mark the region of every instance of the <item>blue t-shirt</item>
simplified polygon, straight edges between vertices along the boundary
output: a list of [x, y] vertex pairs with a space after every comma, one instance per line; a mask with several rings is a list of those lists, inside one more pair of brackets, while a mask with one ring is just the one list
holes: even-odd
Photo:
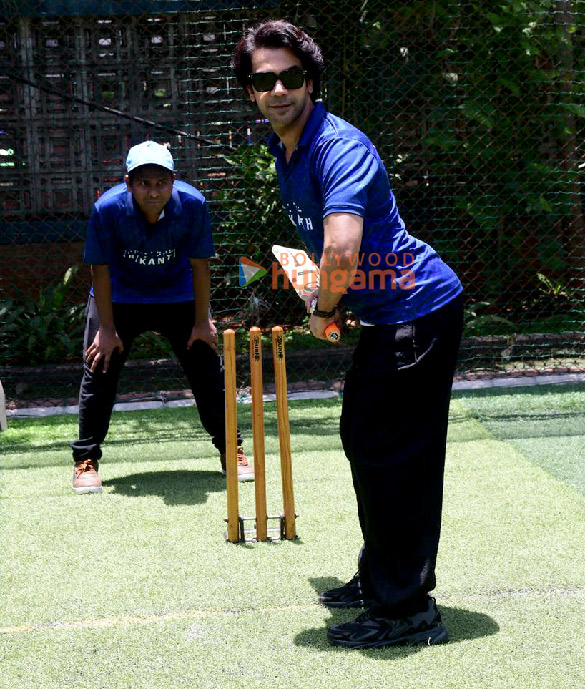
[[342, 300], [363, 322], [375, 324], [393, 324], [410, 321], [436, 310], [449, 302], [462, 292], [462, 286], [454, 271], [442, 261], [433, 248], [409, 234], [399, 213], [385, 168], [374, 146], [362, 132], [347, 122], [327, 112], [322, 103], [317, 103], [305, 125], [296, 150], [287, 164], [284, 148], [276, 134], [272, 134], [268, 148], [275, 156], [281, 196], [285, 208], [298, 233], [317, 263], [321, 261], [324, 239], [323, 217], [336, 212], [356, 214], [363, 218], [363, 235], [359, 255], [352, 258], [357, 269], [355, 278]]
[[125, 184], [120, 184], [107, 191], [94, 205], [88, 226], [84, 258], [85, 263], [96, 265], [109, 265], [112, 287], [112, 301], [119, 303], [167, 303], [193, 300], [194, 296], [190, 258], [210, 258], [214, 253], [209, 215], [204, 196], [190, 184], [175, 180], [171, 197], [165, 206], [160, 218], [154, 225], [147, 223]]

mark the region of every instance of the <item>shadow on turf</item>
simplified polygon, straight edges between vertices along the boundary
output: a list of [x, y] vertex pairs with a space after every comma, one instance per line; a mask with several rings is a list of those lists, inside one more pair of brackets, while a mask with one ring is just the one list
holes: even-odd
[[103, 481], [103, 487], [112, 487], [114, 493], [130, 497], [159, 496], [168, 505], [191, 505], [205, 503], [209, 494], [215, 492], [223, 492], [225, 488], [225, 478], [220, 472], [176, 470], [176, 471], [145, 472]]
[[[499, 631], [499, 626], [493, 619], [486, 614], [468, 610], [438, 605], [443, 621], [449, 632], [449, 644], [493, 635]], [[326, 650], [334, 651], [345, 650], [330, 645], [327, 640], [327, 627], [331, 624], [340, 624], [354, 619], [361, 611], [357, 609], [337, 609], [323, 608], [324, 612], [330, 614], [330, 619], [326, 621], [326, 626], [306, 630], [295, 636], [295, 644], [321, 651]], [[423, 649], [424, 645], [406, 646], [390, 647], [379, 649], [365, 649], [360, 652], [377, 657], [388, 657], [409, 655], [418, 652]], [[329, 589], [344, 584], [338, 578], [310, 578], [310, 583], [318, 594]]]

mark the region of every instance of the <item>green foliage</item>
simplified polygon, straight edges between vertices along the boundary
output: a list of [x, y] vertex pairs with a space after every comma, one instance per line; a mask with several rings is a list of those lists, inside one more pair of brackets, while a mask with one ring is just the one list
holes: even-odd
[[467, 336], [508, 334], [517, 329], [511, 320], [488, 312], [492, 304], [487, 301], [482, 301], [466, 305], [464, 312], [464, 335]]
[[543, 293], [555, 299], [560, 298], [570, 298], [568, 289], [563, 282], [557, 280], [553, 280], [539, 272], [537, 275], [538, 280], [542, 283], [540, 288]]
[[[571, 192], [577, 141], [584, 130], [577, 104], [582, 98], [583, 83], [572, 77], [585, 67], [582, 53], [574, 52], [571, 37], [575, 19], [563, 17], [552, 0], [507, 0], [487, 9], [484, 2], [470, 2], [465, 9], [465, 30], [458, 26], [456, 50], [444, 53], [445, 69], [453, 75], [451, 101], [458, 115], [446, 130], [439, 120], [424, 142], [432, 155], [433, 174], [439, 180], [457, 176], [451, 194], [452, 218], [457, 227], [467, 227], [470, 235], [467, 251], [470, 266], [476, 262], [491, 266], [489, 293], [501, 310], [509, 305], [516, 311], [521, 301], [539, 301], [539, 286], [528, 276], [544, 270], [568, 268], [567, 256], [572, 253], [576, 260], [574, 223], [575, 213], [580, 214], [578, 195]], [[472, 272], [467, 282], [475, 294], [486, 293], [483, 285]]]
[[60, 363], [79, 359], [82, 346], [83, 320], [83, 305], [69, 303], [70, 287], [79, 266], [71, 266], [59, 282], [41, 289], [37, 297], [21, 295], [0, 301], [0, 364], [37, 365], [48, 363]]
[[[243, 146], [225, 160], [232, 169], [230, 186], [219, 192], [220, 212], [223, 216], [221, 235], [229, 238], [229, 251], [234, 254], [234, 264], [224, 281], [224, 288], [231, 288], [230, 311], [234, 311], [234, 302], [238, 309], [236, 317], [243, 325], [266, 325], [278, 323], [297, 323], [302, 315], [300, 300], [292, 289], [282, 289], [283, 282], [281, 277], [277, 289], [272, 289], [272, 263], [274, 258], [270, 250], [273, 244], [298, 246], [300, 242], [283, 210], [273, 156], [268, 153], [266, 145]], [[245, 287], [238, 287], [238, 266], [236, 261], [242, 255], [262, 266], [268, 271], [267, 275]]]
[[278, 225], [287, 220], [281, 207], [276, 171], [273, 156], [269, 154], [266, 146], [262, 144], [253, 146], [243, 146], [236, 151], [233, 156], [225, 156], [224, 160], [231, 166], [233, 173], [233, 184], [231, 188], [221, 193], [219, 197], [224, 203], [229, 215], [222, 225], [231, 231], [237, 231], [242, 225], [242, 218], [253, 218], [254, 226], [252, 245], [257, 242], [261, 233], [266, 230], [275, 239], [280, 235]]
[[132, 344], [130, 355], [130, 359], [145, 359], [166, 358], [174, 356], [171, 345], [168, 340], [159, 334], [151, 331], [146, 331], [136, 338]]
[[[569, 211], [558, 195], [564, 174], [555, 155], [567, 134], [564, 121], [550, 105], [559, 99], [560, 74], [558, 68], [563, 39], [554, 20], [552, 1], [522, 2], [508, 0], [499, 5], [497, 13], [486, 12], [485, 3], [473, 2], [466, 10], [466, 21], [476, 27], [476, 31], [459, 32], [461, 43], [459, 56], [452, 58], [451, 66], [459, 77], [454, 95], [461, 116], [458, 122], [459, 166], [467, 171], [468, 182], [459, 189], [456, 205], [485, 229], [502, 225], [519, 216], [534, 215], [535, 221], [546, 225], [550, 212], [565, 214]], [[543, 134], [550, 142], [552, 149], [547, 150], [542, 146]]]
[[552, 332], [566, 330], [573, 330], [581, 328], [575, 321], [582, 322], [583, 318], [581, 303], [576, 294], [564, 282], [557, 277], [550, 277], [541, 273], [537, 273], [534, 294], [531, 298], [524, 301], [526, 314], [525, 319], [528, 325], [527, 331], [531, 330], [530, 323], [537, 319], [541, 324], [540, 330], [544, 332]]

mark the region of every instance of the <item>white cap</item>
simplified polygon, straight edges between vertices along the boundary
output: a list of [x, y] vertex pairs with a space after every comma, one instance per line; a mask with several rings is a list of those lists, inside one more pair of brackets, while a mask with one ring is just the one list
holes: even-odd
[[146, 141], [134, 146], [130, 149], [127, 156], [126, 167], [128, 173], [138, 167], [146, 165], [155, 165], [174, 172], [174, 164], [172, 156], [167, 147], [152, 141]]

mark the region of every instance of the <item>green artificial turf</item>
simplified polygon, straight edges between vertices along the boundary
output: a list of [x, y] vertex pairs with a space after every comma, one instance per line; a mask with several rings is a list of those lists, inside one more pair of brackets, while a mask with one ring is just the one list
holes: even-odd
[[[452, 404], [443, 534], [438, 566], [437, 598], [453, 641], [444, 647], [349, 651], [327, 646], [326, 624], [353, 618], [355, 611], [328, 611], [315, 603], [317, 593], [352, 576], [361, 542], [350, 475], [338, 436], [339, 399], [290, 403], [298, 540], [294, 542], [238, 545], [224, 543], [225, 492], [217, 455], [201, 429], [191, 408], [115, 413], [101, 468], [105, 491], [100, 495], [75, 496], [70, 489], [69, 441], [76, 435], [75, 416], [10, 421], [9, 430], [0, 434], [1, 550], [3, 557], [0, 616], [0, 688], [201, 688], [374, 689], [398, 688], [471, 689], [583, 689], [585, 678], [583, 615], [585, 611], [585, 497], [570, 478], [548, 470], [538, 458], [539, 436], [500, 433], [498, 414], [509, 420], [536, 397], [517, 392], [503, 408], [504, 395], [461, 396]], [[266, 404], [269, 512], [279, 512], [281, 503], [274, 404]], [[253, 513], [254, 484], [240, 485], [242, 514]], [[241, 405], [240, 423], [249, 436], [250, 406]]]
[[551, 385], [513, 390], [502, 388], [456, 394], [457, 399], [498, 438], [514, 446], [528, 458], [554, 476], [571, 484], [585, 494], [585, 387], [581, 385]]

